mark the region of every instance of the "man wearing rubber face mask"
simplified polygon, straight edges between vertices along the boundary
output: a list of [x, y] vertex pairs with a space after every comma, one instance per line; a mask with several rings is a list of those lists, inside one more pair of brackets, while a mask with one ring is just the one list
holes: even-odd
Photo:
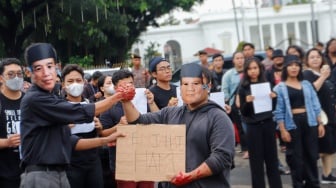
[[[81, 138], [75, 135], [71, 135], [69, 124], [89, 123], [94, 121], [94, 117], [110, 108], [118, 101], [122, 98], [122, 93], [118, 93], [99, 102], [92, 104], [71, 103], [59, 97], [53, 93], [56, 81], [56, 69], [57, 55], [55, 50], [51, 44], [45, 43], [34, 43], [26, 48], [25, 53], [25, 60], [31, 70], [32, 74], [33, 85], [24, 96], [21, 103], [21, 119], [20, 123], [22, 156], [21, 165], [25, 172], [21, 176], [21, 186], [40, 188], [49, 187], [56, 188], [60, 187], [65, 188], [71, 188], [66, 174], [66, 170], [70, 164], [71, 152], [73, 149], [80, 150], [92, 149], [104, 145], [111, 145], [115, 144], [116, 138], [124, 135], [117, 132], [112, 133], [106, 137], [88, 138]], [[79, 87], [69, 87], [69, 91], [73, 92], [74, 95], [78, 94]]]
[[24, 94], [20, 91], [23, 85], [23, 72], [20, 61], [15, 58], [6, 58], [1, 61], [0, 66], [0, 81], [2, 84], [0, 96], [0, 105], [1, 103], [0, 112], [0, 187], [7, 188], [18, 188], [20, 184], [20, 173], [21, 175], [19, 150], [18, 146], [20, 145], [20, 132], [19, 128], [20, 122], [20, 103], [22, 98]]
[[170, 182], [163, 183], [163, 187], [168, 188], [174, 188], [178, 187], [189, 188], [231, 188], [229, 179], [230, 171], [233, 166], [234, 150], [234, 133], [232, 123], [224, 111], [224, 109], [209, 99], [209, 95], [211, 83], [210, 84], [211, 75], [207, 69], [196, 63], [182, 64], [181, 71], [181, 78], [180, 85], [181, 95], [184, 105], [180, 106], [163, 108], [157, 112], [144, 114], [140, 114], [131, 102], [132, 96], [128, 95], [135, 89], [126, 84], [120, 84], [116, 90], [125, 93], [122, 101], [122, 105], [127, 121], [131, 124], [186, 124], [186, 167], [185, 171], [174, 174]]

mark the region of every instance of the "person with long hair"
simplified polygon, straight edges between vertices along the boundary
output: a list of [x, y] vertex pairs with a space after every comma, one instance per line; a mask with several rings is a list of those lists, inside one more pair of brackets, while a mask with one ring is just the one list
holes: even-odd
[[305, 50], [301, 49], [303, 48], [297, 45], [291, 45], [287, 47], [286, 51], [286, 55], [295, 55], [299, 57], [301, 61], [302, 60], [303, 60], [305, 52], [303, 51]]
[[304, 78], [312, 83], [316, 90], [323, 110], [325, 111], [328, 118], [328, 122], [325, 126], [325, 136], [319, 139], [319, 151], [321, 159], [322, 165], [322, 173], [321, 184], [336, 183], [336, 177], [332, 175], [333, 158], [336, 151], [336, 147], [335, 122], [335, 85], [329, 80], [330, 72], [330, 67], [327, 63], [323, 57], [322, 53], [316, 48], [311, 48], [307, 53], [305, 58], [305, 62], [307, 69], [303, 73]]
[[[264, 175], [264, 162], [266, 165], [266, 172], [270, 188], [282, 188], [280, 174], [278, 170], [278, 160], [276, 142], [275, 133], [276, 127], [272, 119], [273, 115], [272, 110], [264, 112], [258, 113], [255, 112], [253, 105], [255, 97], [251, 94], [251, 85], [255, 84], [266, 83], [267, 82], [264, 76], [264, 67], [260, 60], [255, 58], [245, 60], [245, 63], [243, 73], [243, 78], [240, 86], [238, 90], [237, 104], [240, 108], [243, 120], [247, 126], [247, 141], [249, 144], [248, 150], [249, 154], [249, 159], [252, 181], [252, 188], [264, 188], [266, 187]], [[272, 92], [268, 94], [270, 98], [275, 98], [276, 94]]]
[[248, 159], [248, 154], [247, 147], [246, 136], [244, 132], [243, 122], [241, 120], [241, 115], [238, 109], [236, 108], [235, 103], [236, 96], [238, 87], [243, 74], [242, 74], [244, 66], [244, 62], [245, 58], [243, 53], [239, 51], [233, 53], [233, 63], [234, 67], [225, 72], [225, 73], [222, 78], [222, 90], [224, 93], [225, 99], [225, 103], [230, 106], [231, 106], [231, 111], [229, 112], [229, 116], [237, 128], [239, 135], [241, 150], [244, 159]]
[[332, 70], [336, 67], [336, 38], [332, 38], [326, 43], [326, 47], [325, 50], [324, 55], [328, 63]]
[[276, 108], [274, 112], [274, 118], [276, 121], [280, 131], [282, 138], [286, 144], [286, 159], [291, 171], [292, 184], [294, 188], [301, 188], [305, 187], [316, 188], [320, 187], [319, 183], [317, 163], [318, 157], [318, 138], [324, 136], [324, 127], [320, 117], [321, 111], [321, 106], [314, 88], [310, 82], [303, 79], [302, 66], [302, 62], [298, 56], [292, 55], [287, 55], [284, 62], [284, 66], [282, 74], [282, 81], [274, 89], [277, 95], [277, 99]]

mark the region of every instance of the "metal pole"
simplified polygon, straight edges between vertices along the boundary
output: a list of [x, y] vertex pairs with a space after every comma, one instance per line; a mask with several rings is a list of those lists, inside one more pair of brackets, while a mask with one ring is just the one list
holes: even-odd
[[310, 0], [311, 12], [311, 20], [312, 32], [313, 46], [317, 41], [316, 31], [315, 16], [314, 9], [313, 0]]
[[255, 4], [256, 14], [257, 20], [258, 32], [259, 42], [260, 46], [259, 44], [261, 50], [264, 49], [262, 42], [261, 35], [261, 28], [259, 14], [258, 4], [257, 0], [255, 0]]
[[334, 18], [333, 7], [333, 0], [329, 0], [330, 7], [329, 11], [330, 15], [331, 27], [331, 31], [330, 36], [331, 38], [336, 37], [335, 28]]
[[237, 14], [236, 9], [235, 0], [232, 0], [232, 2], [234, 14], [235, 23], [237, 35], [238, 45], [240, 41], [240, 36], [238, 24]]
[[240, 1], [241, 3], [241, 9], [240, 7], [242, 18], [242, 27], [243, 39], [241, 40], [245, 41], [246, 39], [245, 23], [245, 10], [244, 9], [242, 0]]

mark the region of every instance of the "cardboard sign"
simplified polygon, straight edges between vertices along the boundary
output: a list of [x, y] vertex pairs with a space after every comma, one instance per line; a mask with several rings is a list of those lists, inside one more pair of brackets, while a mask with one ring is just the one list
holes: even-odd
[[181, 171], [185, 172], [185, 158], [186, 136], [186, 125], [171, 125], [153, 124], [151, 125], [122, 125], [117, 127], [118, 132], [126, 133], [126, 137], [118, 138], [116, 152], [116, 179], [120, 180], [137, 181], [170, 181], [172, 177]]

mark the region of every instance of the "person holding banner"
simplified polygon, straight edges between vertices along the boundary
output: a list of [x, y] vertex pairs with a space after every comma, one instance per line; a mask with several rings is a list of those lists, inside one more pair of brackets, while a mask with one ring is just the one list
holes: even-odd
[[[269, 107], [272, 106], [272, 98], [276, 97], [275, 93], [271, 92], [270, 84], [266, 80], [264, 76], [264, 67], [260, 60], [255, 58], [245, 60], [243, 73], [244, 75], [238, 90], [237, 105], [240, 109], [243, 120], [247, 126], [247, 140], [249, 144], [248, 150], [249, 154], [249, 160], [252, 182], [252, 188], [265, 188], [266, 186], [264, 172], [264, 161], [266, 166], [266, 171], [268, 179], [269, 187], [274, 188], [282, 188], [281, 178], [278, 169], [278, 160], [276, 142], [275, 134], [276, 126], [273, 122], [272, 118], [273, 116], [271, 107], [267, 111], [259, 112], [254, 108], [255, 103], [257, 103], [257, 94], [253, 93], [252, 86], [258, 87], [259, 91], [263, 95], [258, 98], [265, 101], [268, 96]], [[262, 84], [269, 87], [261, 90]], [[264, 106], [263, 109], [267, 109]]]
[[233, 161], [235, 150], [234, 132], [232, 123], [224, 111], [222, 107], [213, 102], [208, 100], [210, 89], [210, 78], [209, 74], [205, 74], [206, 69], [195, 63], [182, 65], [181, 72], [181, 80], [180, 85], [181, 91], [181, 95], [184, 105], [177, 107], [167, 107], [153, 113], [141, 114], [138, 111], [133, 105], [131, 101], [134, 92], [134, 88], [132, 84], [125, 84], [118, 87], [116, 91], [123, 92], [123, 97], [122, 104], [127, 121], [132, 124], [140, 123], [145, 124], [149, 124], [153, 123], [160, 124], [186, 124], [186, 167], [185, 171], [177, 172], [172, 177], [170, 182], [164, 182], [163, 187], [168, 188], [172, 188], [180, 186], [187, 188], [191, 187], [210, 188], [230, 188], [230, 182], [229, 180], [230, 172], [234, 165]]

